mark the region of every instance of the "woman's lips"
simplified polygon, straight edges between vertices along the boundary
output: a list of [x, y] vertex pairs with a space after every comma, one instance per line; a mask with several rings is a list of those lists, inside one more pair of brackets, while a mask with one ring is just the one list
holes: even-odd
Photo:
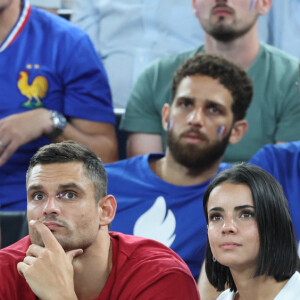
[[226, 250], [231, 250], [236, 248], [242, 245], [237, 243], [231, 242], [227, 242], [229, 243], [224, 243], [219, 246], [221, 249]]

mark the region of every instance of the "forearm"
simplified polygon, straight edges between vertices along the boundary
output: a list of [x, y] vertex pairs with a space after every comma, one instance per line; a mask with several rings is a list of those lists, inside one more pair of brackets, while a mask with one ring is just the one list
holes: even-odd
[[105, 123], [94, 122], [78, 119], [71, 119], [67, 124], [65, 129], [62, 134], [55, 139], [54, 142], [60, 142], [66, 140], [73, 140], [80, 143], [85, 145], [93, 151], [98, 156], [102, 159], [104, 163], [112, 162], [118, 160], [118, 152], [116, 135], [114, 125]]
[[138, 155], [143, 155], [149, 153], [158, 153], [163, 152], [161, 136], [159, 134], [139, 133], [131, 133], [128, 138], [127, 141], [127, 157], [132, 157]]

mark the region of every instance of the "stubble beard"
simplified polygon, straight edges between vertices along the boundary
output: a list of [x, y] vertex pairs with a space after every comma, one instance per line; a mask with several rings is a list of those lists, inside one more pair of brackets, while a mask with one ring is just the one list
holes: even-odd
[[202, 26], [204, 30], [207, 34], [211, 36], [218, 41], [226, 43], [231, 42], [243, 36], [249, 32], [256, 23], [257, 21], [258, 15], [256, 15], [256, 17], [249, 23], [240, 28], [237, 28], [238, 26], [236, 21], [234, 20], [232, 24], [224, 24], [224, 17], [220, 16], [218, 22], [213, 24], [211, 20], [210, 19], [207, 23], [203, 23]]
[[[65, 252], [70, 251], [76, 249], [83, 249], [83, 250], [89, 247], [92, 243], [93, 242], [84, 235], [77, 232], [76, 233], [74, 237], [74, 235], [70, 229], [67, 223], [61, 220], [57, 220], [55, 216], [48, 218], [47, 217], [47, 221], [54, 221], [59, 223], [63, 226], [60, 230], [64, 231], [63, 235], [62, 235], [58, 233], [56, 235], [55, 231], [50, 230], [54, 236], [59, 243], [61, 245]], [[29, 233], [31, 242], [42, 247], [45, 247], [44, 243], [42, 239], [37, 231], [31, 229]], [[44, 221], [46, 220], [42, 220], [42, 222]]]
[[231, 132], [231, 129], [226, 136], [220, 140], [204, 148], [202, 148], [195, 144], [182, 144], [180, 141], [180, 137], [175, 136], [172, 131], [169, 131], [167, 141], [169, 150], [173, 157], [176, 162], [184, 166], [190, 170], [190, 173], [197, 175], [209, 169], [214, 164], [221, 159], [228, 145]]

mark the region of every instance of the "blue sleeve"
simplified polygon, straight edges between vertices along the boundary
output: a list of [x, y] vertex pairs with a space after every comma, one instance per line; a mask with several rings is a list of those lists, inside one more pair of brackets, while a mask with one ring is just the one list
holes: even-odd
[[61, 73], [63, 78], [62, 78], [65, 88], [65, 104], [64, 111], [67, 116], [80, 118], [95, 121], [115, 124], [115, 119], [112, 104], [111, 93], [106, 73], [101, 60], [88, 36], [84, 34], [69, 49], [70, 56], [66, 58], [68, 61]]

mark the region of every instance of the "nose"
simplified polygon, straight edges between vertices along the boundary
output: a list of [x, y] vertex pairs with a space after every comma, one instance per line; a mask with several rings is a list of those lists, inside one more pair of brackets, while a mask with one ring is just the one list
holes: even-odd
[[225, 234], [233, 234], [237, 232], [237, 228], [234, 220], [232, 219], [234, 218], [226, 218], [224, 221], [222, 228], [222, 233]]
[[199, 126], [203, 126], [204, 119], [203, 114], [203, 110], [200, 108], [195, 108], [194, 110], [189, 113], [187, 121], [189, 125]]
[[56, 200], [56, 197], [49, 197], [45, 203], [43, 210], [43, 215], [45, 216], [50, 214], [54, 214], [58, 215], [60, 214], [60, 210], [58, 204]]

